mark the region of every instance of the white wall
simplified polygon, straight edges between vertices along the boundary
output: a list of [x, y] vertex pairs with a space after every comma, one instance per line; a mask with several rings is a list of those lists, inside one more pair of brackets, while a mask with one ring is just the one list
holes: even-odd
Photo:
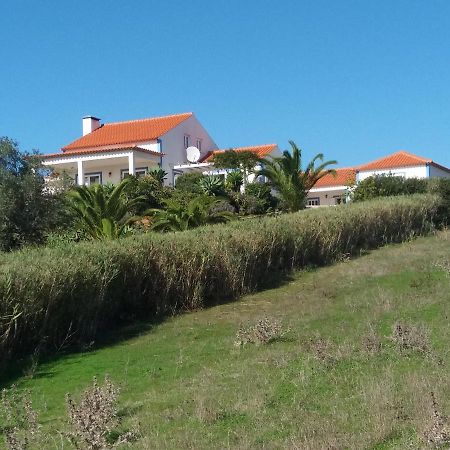
[[432, 177], [437, 177], [450, 178], [450, 174], [449, 172], [439, 168], [432, 165], [430, 165], [429, 168], [429, 176]]
[[186, 134], [190, 136], [189, 146], [196, 146], [196, 141], [198, 137], [202, 140], [201, 156], [203, 156], [209, 151], [217, 149], [217, 145], [215, 143], [194, 115], [193, 115], [171, 130], [160, 138], [161, 144], [161, 150], [164, 155], [162, 161], [162, 167], [168, 174], [166, 184], [173, 185], [173, 165], [187, 164], [186, 152], [184, 146], [184, 137]]
[[402, 176], [406, 178], [427, 178], [428, 174], [427, 165], [421, 166], [390, 169], [378, 170], [361, 171], [357, 172], [356, 179], [357, 181], [361, 181], [367, 178], [372, 176], [383, 175]]

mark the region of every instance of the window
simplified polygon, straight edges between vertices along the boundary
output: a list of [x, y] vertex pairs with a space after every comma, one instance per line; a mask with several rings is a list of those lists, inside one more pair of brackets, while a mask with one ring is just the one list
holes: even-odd
[[[147, 174], [148, 168], [146, 167], [135, 168], [135, 175], [138, 179], [140, 176], [144, 176]], [[122, 180], [128, 176], [129, 174], [129, 170], [127, 169], [122, 169], [121, 172], [121, 178]]]
[[199, 151], [201, 151], [201, 147], [202, 141], [201, 139], [197, 138], [196, 143], [196, 147], [197, 147]]
[[337, 196], [333, 196], [333, 198], [335, 202], [336, 205], [342, 204], [344, 199], [344, 196], [342, 195], [335, 195]]
[[189, 135], [184, 135], [184, 147], [186, 150], [189, 146]]
[[318, 197], [316, 198], [308, 198], [307, 201], [307, 206], [319, 206], [320, 204], [320, 198]]
[[89, 173], [85, 174], [84, 180], [84, 184], [88, 186], [95, 184], [101, 184], [102, 182], [102, 173], [100, 172], [96, 173]]

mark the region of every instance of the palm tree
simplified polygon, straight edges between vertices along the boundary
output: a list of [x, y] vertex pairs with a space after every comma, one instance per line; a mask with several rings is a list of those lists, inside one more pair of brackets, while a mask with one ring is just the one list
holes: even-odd
[[320, 153], [315, 156], [307, 166], [305, 170], [302, 169], [302, 160], [301, 151], [293, 141], [289, 141], [292, 151], [284, 150], [283, 156], [267, 158], [262, 160], [263, 167], [257, 174], [268, 178], [272, 186], [277, 190], [283, 201], [287, 210], [293, 212], [305, 208], [306, 204], [307, 195], [309, 191], [321, 178], [330, 173], [335, 176], [336, 170], [326, 168], [331, 165], [338, 163], [334, 160], [322, 162], [316, 167], [316, 161], [323, 161], [323, 154]]
[[115, 187], [96, 184], [92, 186], [78, 186], [69, 192], [70, 206], [78, 217], [82, 227], [93, 239], [111, 239], [120, 237], [124, 235], [128, 229], [128, 226], [135, 218], [131, 216], [130, 211], [141, 202], [145, 200], [142, 196], [128, 200], [123, 192], [125, 188], [132, 180], [128, 177]]
[[216, 207], [222, 202], [220, 199], [204, 195], [192, 199], [186, 206], [176, 199], [167, 199], [163, 200], [166, 209], [151, 209], [145, 213], [153, 217], [152, 229], [158, 231], [182, 231], [204, 225], [214, 223], [226, 222], [234, 219], [236, 214]]

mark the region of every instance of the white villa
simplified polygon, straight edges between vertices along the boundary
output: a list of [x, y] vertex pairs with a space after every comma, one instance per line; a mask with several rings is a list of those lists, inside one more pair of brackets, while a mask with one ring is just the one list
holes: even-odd
[[435, 162], [429, 159], [418, 156], [405, 151], [398, 151], [398, 152], [362, 165], [351, 168], [344, 168], [336, 169], [336, 177], [331, 175], [327, 175], [320, 180], [309, 192], [308, 197], [308, 206], [328, 206], [340, 203], [349, 194], [349, 186], [353, 185], [371, 176], [386, 175], [401, 176], [407, 178], [415, 178], [450, 177], [450, 169]]
[[[92, 116], [82, 118], [83, 136], [61, 148], [61, 152], [44, 155], [44, 165], [50, 166], [56, 175], [64, 172], [74, 179], [80, 185], [116, 183], [129, 174], [139, 176], [152, 169], [160, 167], [168, 173], [166, 184], [174, 185], [176, 176], [185, 172], [198, 171], [211, 174], [218, 173], [226, 175], [226, 171], [215, 171], [211, 159], [215, 152], [222, 152], [192, 112], [174, 115], [121, 122], [101, 124], [100, 119]], [[274, 144], [257, 146], [232, 148], [236, 151], [251, 151], [262, 157], [279, 153], [278, 146]], [[194, 151], [196, 158], [188, 160], [189, 154], [188, 148]]]

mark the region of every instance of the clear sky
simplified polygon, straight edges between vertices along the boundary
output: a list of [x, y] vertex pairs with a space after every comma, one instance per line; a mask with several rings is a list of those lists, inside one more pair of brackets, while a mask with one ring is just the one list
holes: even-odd
[[221, 148], [276, 142], [282, 149], [287, 148], [289, 139], [295, 140], [308, 158], [319, 152], [345, 166], [361, 163], [404, 148], [450, 167], [450, 0], [444, 0], [222, 0], [210, 1], [93, 0], [89, 1], [16, 0], [0, 2], [0, 134], [17, 139], [24, 150], [35, 148], [45, 153], [53, 152], [81, 135], [81, 117], [88, 114], [97, 115], [105, 122], [127, 120], [188, 111], [193, 111]]

